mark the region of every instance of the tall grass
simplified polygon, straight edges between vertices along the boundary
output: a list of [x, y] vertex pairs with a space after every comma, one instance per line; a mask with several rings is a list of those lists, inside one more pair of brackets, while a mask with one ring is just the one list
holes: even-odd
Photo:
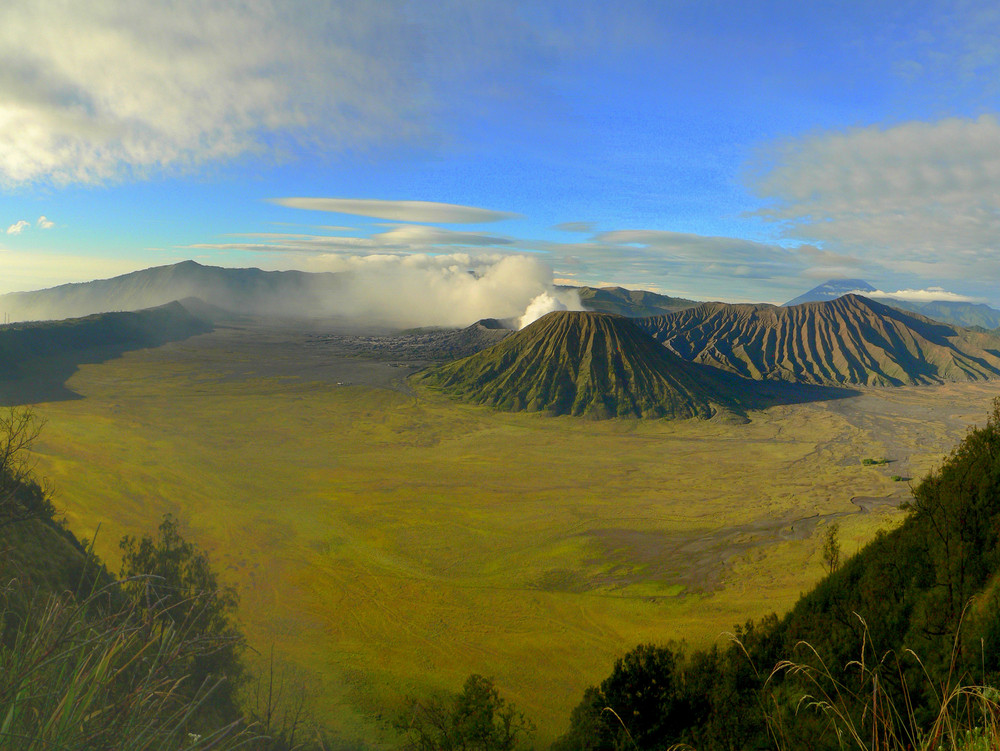
[[193, 649], [202, 649], [205, 645], [192, 642], [172, 626], [157, 627], [136, 617], [130, 606], [113, 606], [109, 590], [98, 591], [78, 602], [68, 595], [50, 597], [32, 602], [26, 611], [9, 607], [5, 592], [0, 592], [0, 622], [4, 627], [0, 641], [0, 751], [49, 751], [53, 749], [137, 751], [231, 749], [245, 747], [252, 736], [236, 722], [208, 731], [192, 729], [191, 720], [210, 697], [216, 685], [187, 686], [175, 666], [184, 664]]
[[796, 647], [805, 653], [802, 660], [783, 660], [776, 665], [765, 683], [765, 719], [774, 747], [780, 751], [797, 751], [805, 746], [862, 751], [984, 751], [1000, 749], [1000, 692], [956, 672], [958, 636], [947, 676], [935, 681], [912, 649], [876, 655], [865, 626], [859, 658], [848, 663], [843, 671], [832, 670], [813, 646], [801, 641]]

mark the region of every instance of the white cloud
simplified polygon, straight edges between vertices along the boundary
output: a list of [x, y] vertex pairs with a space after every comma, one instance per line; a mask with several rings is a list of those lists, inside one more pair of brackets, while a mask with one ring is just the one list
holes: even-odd
[[907, 289], [892, 291], [877, 290], [868, 292], [860, 290], [856, 293], [872, 298], [884, 298], [918, 302], [945, 301], [950, 302], [980, 302], [977, 298], [947, 291], [940, 287], [934, 287], [926, 289]]
[[45, 216], [43, 215], [37, 219], [36, 224], [39, 228], [44, 229], [49, 229], [53, 227], [54, 223]]
[[828, 248], [842, 248], [861, 261], [877, 263], [895, 273], [911, 273], [929, 279], [1000, 279], [1000, 121], [986, 114], [976, 120], [952, 118], [933, 123], [910, 122], [888, 127], [867, 127], [832, 133], [823, 133], [773, 146], [764, 153], [753, 180], [758, 193], [774, 200], [774, 205], [758, 214], [783, 225], [786, 235], [818, 241]]
[[349, 151], [374, 154], [403, 145], [437, 148], [462, 140], [459, 124], [470, 116], [552, 122], [559, 107], [547, 74], [555, 60], [659, 41], [650, 24], [657, 14], [638, 7], [628, 13], [586, 3], [572, 13], [530, 12], [502, 0], [414, 2], [289, 2], [273, 0], [233, 3], [226, 0], [86, 0], [10, 0], [0, 4], [0, 185], [98, 183], [180, 172], [248, 156], [285, 160], [307, 152], [313, 159]]
[[440, 228], [417, 225], [401, 225], [385, 232], [374, 234], [373, 238], [376, 242], [390, 245], [397, 244], [408, 246], [429, 246], [452, 245], [487, 246], [507, 245], [513, 243], [511, 239], [487, 234], [455, 231]]
[[24, 220], [20, 220], [9, 226], [5, 232], [9, 235], [14, 235], [21, 234], [23, 230], [27, 229], [31, 226], [30, 222]]
[[272, 0], [235, 4], [217, 0], [181, 0], [177, 2], [98, 0], [68, 4], [55, 0], [0, 3], [0, 181], [9, 185], [45, 181], [57, 184], [102, 182], [162, 169], [182, 170], [202, 163], [262, 152], [280, 156], [302, 138], [325, 150], [420, 137], [422, 127], [416, 114], [426, 108], [424, 87], [418, 72], [406, 63], [414, 55], [414, 30], [394, 4], [290, 4]]
[[270, 199], [272, 203], [291, 208], [341, 213], [386, 219], [397, 221], [440, 223], [476, 223], [491, 222], [518, 217], [517, 214], [474, 207], [436, 202], [407, 200], [401, 201], [370, 199], [349, 199], [312, 197], [290, 197]]
[[565, 222], [554, 225], [551, 229], [568, 232], [574, 232], [585, 233], [592, 232], [596, 226], [594, 222], [584, 221], [574, 221], [572, 222]]

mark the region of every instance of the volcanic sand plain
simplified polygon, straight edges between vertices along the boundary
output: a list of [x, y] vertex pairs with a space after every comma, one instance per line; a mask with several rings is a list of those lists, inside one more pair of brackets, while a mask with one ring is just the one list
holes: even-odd
[[[819, 551], [827, 525], [837, 521], [845, 555], [900, 521], [910, 485], [936, 466], [972, 424], [984, 422], [998, 382], [867, 390], [849, 398], [769, 408], [742, 425], [710, 421], [586, 420], [537, 414], [509, 414], [455, 402], [404, 381], [417, 364], [347, 356], [311, 331], [247, 326], [233, 327], [81, 368], [65, 385], [77, 398], [41, 403], [35, 409], [47, 422], [34, 450], [38, 474], [49, 481], [70, 529], [96, 541], [96, 551], [116, 571], [120, 536], [152, 533], [165, 512], [177, 516], [187, 537], [208, 551], [221, 578], [241, 595], [240, 618], [253, 647], [290, 665], [307, 687], [312, 710], [353, 745], [382, 746], [407, 697], [458, 689], [470, 672], [485, 674], [536, 722], [541, 743], [561, 732], [584, 688], [608, 675], [615, 658], [640, 642], [684, 641], [695, 648], [719, 640], [738, 622], [785, 610], [823, 574]], [[884, 466], [864, 466], [864, 458], [890, 459]]]

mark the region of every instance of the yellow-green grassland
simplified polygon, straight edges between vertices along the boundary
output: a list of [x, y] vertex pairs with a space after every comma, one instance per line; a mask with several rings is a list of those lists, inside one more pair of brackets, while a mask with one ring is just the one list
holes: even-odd
[[[458, 689], [469, 673], [485, 674], [538, 724], [540, 742], [562, 731], [584, 688], [606, 676], [615, 658], [638, 642], [681, 640], [698, 647], [720, 638], [733, 624], [787, 608], [824, 573], [819, 551], [827, 524], [838, 522], [845, 555], [898, 521], [910, 478], [921, 478], [987, 411], [996, 383], [867, 390], [852, 398], [771, 408], [742, 425], [708, 421], [590, 420], [497, 412], [454, 402], [424, 388], [407, 389], [399, 371], [396, 388], [372, 387], [356, 374], [377, 366], [353, 361], [354, 379], [323, 367], [323, 349], [244, 330], [220, 331], [80, 369], [66, 385], [82, 398], [36, 405], [47, 425], [35, 447], [38, 474], [47, 479], [72, 532], [96, 539], [96, 551], [117, 570], [119, 537], [152, 532], [165, 512], [176, 514], [188, 539], [207, 549], [222, 579], [240, 592], [240, 618], [253, 646], [298, 668], [316, 716], [354, 742], [391, 740], [390, 723], [408, 696]], [[863, 465], [864, 458], [889, 459], [889, 464]]]

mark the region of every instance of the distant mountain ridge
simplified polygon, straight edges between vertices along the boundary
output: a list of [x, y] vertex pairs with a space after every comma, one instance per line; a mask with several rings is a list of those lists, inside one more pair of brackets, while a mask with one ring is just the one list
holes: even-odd
[[876, 291], [875, 287], [860, 279], [841, 279], [839, 280], [830, 280], [785, 303], [781, 307], [789, 307], [809, 302], [820, 302], [832, 300], [851, 293], [863, 294]]
[[878, 297], [877, 300], [891, 306], [915, 312], [937, 320], [969, 328], [974, 327], [990, 330], [1000, 328], [1000, 311], [985, 304], [979, 303], [947, 301], [940, 300], [924, 302]]
[[[924, 301], [905, 300], [881, 295], [865, 294], [865, 296], [893, 307], [918, 313], [943, 322], [966, 327], [978, 327], [986, 329], [995, 329], [1000, 327], [1000, 311], [985, 304], [969, 302], [940, 300]], [[849, 293], [874, 293], [878, 291], [865, 281], [856, 279], [830, 280], [785, 303], [782, 307], [788, 307], [808, 302], [817, 302], [831, 300]]]
[[52, 320], [90, 315], [97, 313], [149, 308], [185, 298], [198, 298], [208, 305], [228, 311], [246, 314], [295, 315], [320, 315], [324, 309], [324, 302], [346, 284], [337, 274], [294, 271], [265, 271], [254, 268], [233, 269], [201, 265], [193, 260], [175, 264], [149, 268], [108, 279], [62, 285], [37, 291], [10, 293], [0, 296], [0, 313], [5, 313], [13, 320]]
[[431, 369], [414, 377], [458, 398], [508, 411], [545, 411], [553, 414], [598, 417], [709, 418], [721, 412], [742, 413], [737, 399], [723, 384], [726, 373], [716, 379], [710, 370], [688, 363], [662, 348], [629, 319], [601, 312], [552, 312], [495, 345], [469, 357]]
[[748, 378], [826, 385], [892, 386], [982, 380], [1000, 377], [1000, 338], [991, 334], [975, 332], [894, 308], [858, 295], [849, 295], [832, 300], [782, 307], [767, 305], [708, 303], [682, 312], [637, 321], [652, 337], [685, 360], [715, 366]]
[[564, 289], [576, 290], [585, 309], [591, 311], [616, 314], [632, 318], [642, 318], [674, 312], [696, 306], [698, 302], [681, 298], [677, 298], [643, 290], [632, 290], [620, 287], [604, 287], [598, 288], [586, 287], [565, 287]]

